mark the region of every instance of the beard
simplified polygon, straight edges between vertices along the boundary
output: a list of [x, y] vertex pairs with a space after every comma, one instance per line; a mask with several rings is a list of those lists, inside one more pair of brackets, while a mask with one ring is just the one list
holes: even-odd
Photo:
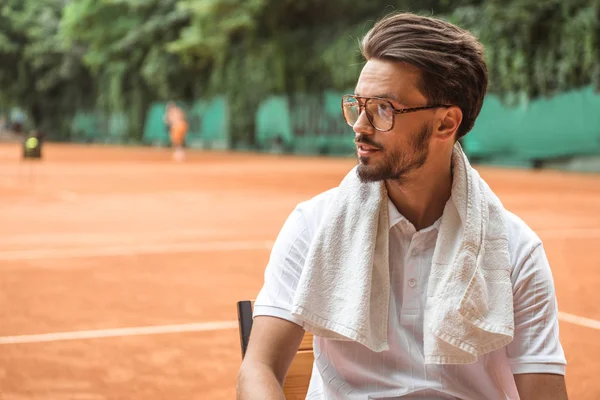
[[381, 150], [380, 160], [375, 161], [369, 157], [358, 157], [359, 164], [357, 170], [358, 176], [362, 183], [375, 182], [385, 180], [404, 181], [409, 173], [424, 166], [428, 158], [429, 152], [429, 143], [433, 132], [430, 126], [426, 123], [421, 129], [417, 135], [408, 142], [410, 149], [396, 149], [392, 151], [386, 151], [379, 145], [371, 140], [370, 136], [359, 135], [355, 141], [359, 143], [375, 146]]

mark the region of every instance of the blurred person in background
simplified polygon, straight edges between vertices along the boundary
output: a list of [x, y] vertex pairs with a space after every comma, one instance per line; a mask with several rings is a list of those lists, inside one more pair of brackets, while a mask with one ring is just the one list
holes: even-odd
[[172, 146], [174, 150], [173, 156], [175, 161], [183, 161], [185, 158], [184, 148], [186, 135], [188, 130], [188, 124], [186, 118], [185, 112], [173, 102], [168, 102], [165, 115], [165, 121], [169, 130], [169, 133]]
[[493, 399], [562, 400], [567, 398], [564, 376], [567, 362], [559, 339], [558, 310], [552, 274], [540, 238], [518, 217], [506, 210], [468, 161], [458, 141], [471, 130], [482, 107], [488, 80], [482, 45], [471, 33], [442, 20], [400, 12], [380, 20], [363, 39], [361, 49], [366, 61], [353, 94], [342, 97], [343, 116], [354, 131], [359, 163], [337, 187], [298, 205], [285, 222], [274, 245], [265, 273], [265, 282], [254, 303], [254, 321], [247, 351], [238, 375], [237, 399], [284, 399], [282, 385], [306, 330], [314, 334], [315, 359], [307, 399]]
[[25, 120], [25, 114], [19, 109], [15, 109], [17, 110], [13, 110], [13, 112], [11, 116], [11, 128], [14, 133], [19, 135], [23, 132]]

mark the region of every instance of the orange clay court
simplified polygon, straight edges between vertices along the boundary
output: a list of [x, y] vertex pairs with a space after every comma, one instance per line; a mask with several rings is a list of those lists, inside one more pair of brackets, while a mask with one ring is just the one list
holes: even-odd
[[[102, 147], [46, 144], [43, 162], [21, 162], [19, 145], [1, 144], [0, 153], [0, 400], [235, 399], [235, 381], [241, 358], [235, 301], [254, 298], [260, 289], [271, 244], [294, 205], [338, 184], [355, 160], [190, 151], [186, 163], [173, 163], [169, 149]], [[567, 383], [571, 400], [600, 400], [600, 175], [539, 171], [481, 168], [481, 173], [509, 209], [525, 220], [542, 237], [552, 266], [561, 313], [561, 337], [568, 361]]]

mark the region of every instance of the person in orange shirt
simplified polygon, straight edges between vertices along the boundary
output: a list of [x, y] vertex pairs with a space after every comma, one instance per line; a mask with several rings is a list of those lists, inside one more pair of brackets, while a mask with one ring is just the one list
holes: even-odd
[[174, 152], [173, 156], [176, 161], [182, 161], [185, 159], [184, 146], [188, 128], [185, 112], [173, 102], [169, 102], [167, 105], [166, 114], [166, 121], [168, 125], [171, 142]]

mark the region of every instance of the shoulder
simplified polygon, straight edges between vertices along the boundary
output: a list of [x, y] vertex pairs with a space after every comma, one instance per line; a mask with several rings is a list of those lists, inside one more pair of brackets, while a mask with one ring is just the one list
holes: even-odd
[[335, 188], [319, 194], [308, 200], [298, 203], [294, 209], [288, 216], [278, 235], [271, 253], [272, 258], [278, 255], [281, 261], [286, 260], [292, 255], [299, 261], [304, 259], [316, 232], [323, 219], [328, 208], [334, 198], [337, 188]]
[[505, 209], [505, 219], [507, 223], [508, 231], [508, 240], [509, 252], [513, 260], [529, 255], [536, 247], [542, 244], [541, 240], [535, 232], [519, 217], [513, 213]]
[[537, 283], [545, 282], [549, 286], [553, 286], [552, 272], [546, 255], [542, 240], [521, 218], [506, 210], [506, 219], [508, 227], [508, 248], [512, 266], [511, 279], [515, 288], [531, 283], [533, 277]]
[[303, 219], [307, 229], [312, 235], [315, 232], [322, 221], [326, 211], [334, 198], [338, 190], [337, 187], [328, 190], [317, 195], [310, 199], [298, 204], [294, 212], [299, 214]]

